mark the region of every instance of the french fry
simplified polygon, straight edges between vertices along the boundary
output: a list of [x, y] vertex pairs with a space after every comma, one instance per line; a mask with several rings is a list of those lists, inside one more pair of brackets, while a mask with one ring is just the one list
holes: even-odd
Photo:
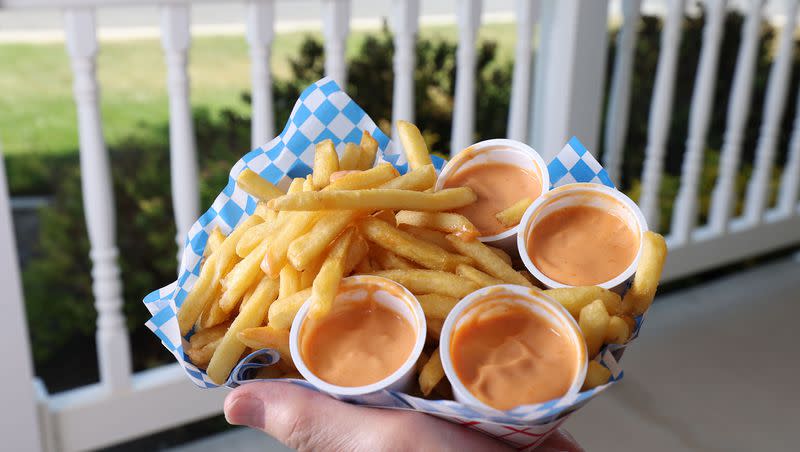
[[417, 268], [413, 263], [405, 259], [386, 249], [377, 246], [372, 248], [370, 254], [374, 261], [384, 270], [399, 269], [413, 269]]
[[300, 285], [302, 289], [310, 288], [319, 271], [321, 267], [324, 262], [326, 256], [323, 254], [310, 263], [301, 273], [300, 280]]
[[504, 250], [488, 245], [486, 245], [487, 247], [505, 262], [510, 266], [512, 265], [512, 260], [509, 254], [504, 251]]
[[478, 285], [468, 279], [446, 272], [434, 270], [427, 270], [418, 269], [414, 270], [384, 270], [371, 273], [377, 276], [381, 276], [394, 281], [404, 286], [410, 291], [415, 294], [439, 294], [454, 297], [459, 299], [478, 289]]
[[432, 163], [428, 149], [423, 137], [419, 130], [414, 124], [401, 120], [396, 123], [399, 139], [409, 164], [409, 168], [414, 169]]
[[289, 297], [277, 300], [269, 307], [268, 325], [280, 329], [289, 329], [298, 311], [307, 300], [311, 294], [311, 287], [300, 291]]
[[417, 373], [421, 372], [425, 364], [426, 364], [430, 357], [424, 350], [422, 351], [421, 351], [415, 366], [415, 369]]
[[642, 252], [632, 285], [626, 293], [622, 303], [624, 311], [635, 317], [644, 313], [653, 302], [667, 254], [667, 247], [664, 238], [659, 234], [647, 231], [644, 235], [644, 240]]
[[241, 299], [244, 294], [250, 286], [256, 282], [258, 277], [263, 275], [259, 265], [266, 253], [270, 242], [265, 240], [245, 258], [234, 266], [228, 274], [222, 281], [222, 286], [225, 289], [219, 303], [221, 308], [226, 312], [231, 312]]
[[303, 192], [311, 192], [315, 191], [315, 189], [313, 181], [313, 175], [309, 174], [305, 179], [303, 186]]
[[320, 190], [330, 184], [330, 176], [335, 172], [339, 171], [339, 162], [337, 154], [332, 141], [328, 139], [317, 144], [315, 148], [315, 153], [313, 175], [313, 183], [316, 190]]
[[[276, 231], [262, 260], [261, 267], [264, 272], [271, 277], [277, 277], [280, 271], [288, 262], [287, 252], [290, 245], [295, 239], [306, 233], [321, 216], [323, 212], [289, 212], [286, 219]], [[322, 192], [305, 192], [301, 194], [317, 194]]]
[[279, 352], [281, 356], [281, 360], [285, 360], [293, 366], [289, 345], [289, 331], [284, 329], [283, 330], [268, 326], [263, 326], [245, 329], [239, 332], [237, 337], [243, 344], [255, 350], [268, 349], [273, 349]]
[[179, 309], [177, 315], [181, 335], [187, 334], [195, 324], [213, 295], [215, 295], [220, 280], [224, 275], [223, 271], [227, 271], [231, 262], [236, 256], [235, 252], [238, 241], [247, 229], [263, 221], [259, 216], [251, 216], [236, 228], [223, 242], [219, 249], [206, 260], [197, 279]]
[[370, 248], [368, 243], [360, 234], [356, 233], [354, 236], [345, 261], [343, 274], [346, 276], [352, 273], [358, 264], [365, 259], [368, 259]]
[[393, 226], [397, 226], [394, 212], [391, 210], [382, 210], [373, 214], [372, 216], [381, 220]]
[[300, 287], [300, 272], [291, 265], [285, 265], [281, 271], [279, 277], [279, 298], [285, 298], [301, 290]]
[[436, 294], [425, 294], [416, 296], [428, 321], [432, 319], [445, 319], [449, 313], [458, 302], [459, 298]]
[[209, 328], [203, 328], [196, 331], [189, 339], [190, 348], [200, 348], [212, 342], [222, 338], [230, 326], [231, 322], [226, 322]]
[[399, 176], [397, 171], [390, 163], [385, 163], [365, 171], [357, 171], [351, 172], [333, 182], [322, 190], [357, 190], [373, 188], [380, 186]]
[[288, 189], [287, 190], [287, 194], [299, 193], [303, 191], [303, 186], [305, 183], [305, 178], [296, 177], [298, 178], [293, 178]]
[[524, 277], [515, 271], [515, 270], [493, 251], [481, 242], [476, 240], [474, 241], [466, 242], [451, 233], [447, 239], [460, 253], [471, 258], [474, 262], [477, 268], [507, 283], [521, 285], [533, 288], [534, 286]]
[[283, 195], [284, 193], [274, 185], [251, 170], [246, 168], [237, 176], [236, 183], [245, 191], [259, 200], [265, 202], [276, 197]]
[[436, 172], [433, 165], [426, 165], [409, 171], [405, 174], [389, 181], [382, 185], [381, 188], [390, 189], [401, 189], [419, 191], [424, 191], [433, 187], [436, 182]]
[[246, 329], [261, 326], [264, 322], [265, 316], [272, 302], [278, 296], [279, 284], [277, 279], [263, 278], [253, 294], [254, 299], [249, 302], [234, 320], [213, 355], [207, 369], [207, 373], [210, 379], [218, 384], [224, 383], [233, 368], [239, 360], [246, 347], [238, 338], [238, 333]]
[[352, 211], [325, 212], [311, 228], [309, 231], [295, 239], [290, 245], [287, 251], [287, 257], [290, 263], [296, 268], [303, 271], [308, 265], [322, 255], [334, 239], [341, 234], [347, 226], [353, 223], [360, 216], [364, 214], [361, 211]]
[[593, 360], [588, 362], [587, 372], [583, 386], [582, 391], [588, 390], [604, 384], [608, 382], [611, 376], [611, 371], [595, 360]]
[[420, 373], [419, 378], [420, 389], [425, 396], [428, 396], [434, 388], [444, 376], [444, 371], [441, 360], [439, 349], [437, 348], [431, 355], [430, 359], [428, 361], [423, 367]]
[[312, 304], [308, 314], [311, 319], [320, 319], [330, 312], [334, 300], [337, 294], [340, 283], [344, 275], [345, 265], [350, 247], [355, 233], [355, 229], [348, 229], [334, 242], [329, 253], [313, 283], [311, 295]]
[[529, 281], [532, 285], [536, 287], [540, 287], [539, 282], [535, 279], [531, 273], [526, 270], [521, 270], [517, 272], [519, 273]]
[[281, 227], [283, 221], [279, 220], [277, 222], [271, 223], [262, 223], [251, 228], [243, 234], [236, 247], [236, 254], [241, 258], [245, 258], [269, 236]]
[[219, 301], [219, 296], [217, 296], [208, 303], [204, 312], [199, 320], [201, 327], [207, 329], [226, 322], [232, 313], [225, 312], [220, 306]]
[[[448, 252], [454, 253], [458, 253], [458, 250], [454, 248], [446, 238], [446, 234], [437, 231], [404, 224], [402, 225], [398, 225], [398, 228], [416, 237], [436, 245]], [[509, 266], [510, 264], [510, 257], [509, 259]]]
[[609, 323], [604, 342], [608, 344], [625, 344], [630, 337], [632, 331], [627, 322], [622, 318], [618, 316], [610, 316]]
[[222, 336], [202, 346], [197, 347], [191, 346], [185, 349], [185, 353], [193, 364], [198, 367], [205, 369], [208, 365], [214, 353], [219, 345], [222, 341]]
[[426, 320], [427, 332], [427, 342], [433, 344], [437, 344], [440, 338], [442, 329], [443, 327], [444, 319], [431, 318]]
[[477, 198], [474, 192], [468, 187], [460, 187], [446, 189], [432, 193], [418, 192], [407, 190], [383, 189], [307, 192], [281, 196], [270, 201], [267, 205], [273, 210], [299, 210], [308, 211], [331, 210], [352, 210], [356, 209], [373, 210], [390, 209], [394, 210], [411, 209], [430, 211], [443, 211], [455, 209], [473, 203]]
[[355, 273], [360, 274], [367, 274], [372, 272], [376, 270], [372, 265], [370, 260], [369, 255], [363, 259], [359, 262], [357, 264], [354, 268]]
[[519, 224], [527, 208], [532, 204], [533, 200], [527, 197], [521, 199], [507, 208], [496, 214], [495, 216], [498, 221], [506, 227], [513, 227]]
[[365, 170], [373, 167], [378, 147], [378, 143], [367, 131], [363, 131], [362, 138], [360, 143], [361, 151], [362, 151], [357, 169]]
[[612, 315], [618, 315], [622, 313], [621, 299], [619, 295], [612, 291], [595, 286], [577, 286], [577, 287], [549, 289], [543, 292], [557, 301], [565, 307], [574, 318], [578, 318], [583, 307], [598, 299], [602, 300], [608, 313]]
[[604, 342], [610, 321], [609, 315], [602, 300], [596, 300], [583, 308], [580, 312], [578, 323], [585, 339], [589, 359], [593, 359], [598, 353]]
[[481, 287], [486, 287], [495, 285], [504, 284], [504, 281], [495, 278], [469, 265], [463, 264], [457, 266], [455, 273], [460, 276], [464, 277], [471, 280], [476, 283]]
[[470, 262], [461, 256], [447, 252], [437, 246], [419, 239], [374, 217], [368, 217], [361, 220], [359, 228], [364, 237], [377, 245], [393, 252], [393, 253], [417, 263], [424, 267], [436, 270], [453, 271], [458, 264]]
[[462, 215], [448, 212], [424, 212], [416, 211], [402, 210], [396, 213], [397, 224], [407, 224], [424, 228], [431, 229], [454, 234], [463, 240], [472, 240], [479, 235], [479, 231], [467, 218]]
[[362, 154], [361, 149], [359, 145], [354, 143], [346, 143], [344, 152], [340, 160], [339, 167], [343, 170], [359, 170], [359, 164]]
[[265, 222], [270, 223], [274, 222], [277, 218], [277, 212], [272, 210], [268, 208], [266, 202], [258, 202], [256, 209], [253, 214], [261, 217]]
[[217, 226], [212, 231], [207, 240], [206, 246], [202, 255], [207, 258], [209, 256], [220, 247], [225, 238], [225, 236]]

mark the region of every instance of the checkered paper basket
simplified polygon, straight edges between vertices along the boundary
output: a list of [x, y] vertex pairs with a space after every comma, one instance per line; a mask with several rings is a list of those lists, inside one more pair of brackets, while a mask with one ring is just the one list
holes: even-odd
[[[352, 99], [332, 79], [324, 78], [305, 89], [296, 103], [283, 131], [269, 143], [248, 153], [232, 167], [227, 185], [210, 207], [191, 227], [183, 250], [178, 280], [149, 294], [142, 300], [153, 317], [145, 324], [154, 332], [182, 366], [193, 383], [202, 388], [217, 387], [203, 371], [192, 364], [184, 352], [186, 338], [180, 335], [176, 314], [199, 274], [202, 255], [210, 232], [218, 226], [226, 235], [255, 211], [257, 201], [235, 184], [236, 177], [247, 167], [284, 189], [294, 177], [304, 177], [312, 171], [314, 144], [331, 138], [340, 154], [348, 142], [359, 143], [363, 131], [369, 131], [380, 145], [376, 163], [390, 162], [402, 173], [407, 171], [407, 163], [403, 154]], [[598, 360], [612, 372], [611, 380], [606, 384], [585, 392], [540, 404], [522, 407], [500, 414], [475, 409], [453, 401], [424, 399], [388, 390], [362, 396], [342, 398], [347, 402], [366, 406], [419, 411], [470, 427], [521, 448], [533, 448], [562, 423], [568, 415], [624, 376], [618, 361], [625, 346], [611, 345], [601, 351]], [[606, 172], [576, 137], [572, 138], [548, 165], [553, 187], [575, 182], [592, 182], [614, 187]], [[259, 350], [244, 358], [235, 368], [225, 386], [234, 387], [254, 379], [257, 369], [278, 362], [279, 354], [272, 350]], [[443, 166], [444, 160], [432, 156], [437, 170]], [[309, 383], [301, 380], [286, 380], [313, 389]], [[637, 334], [642, 321], [639, 317], [633, 338]]]

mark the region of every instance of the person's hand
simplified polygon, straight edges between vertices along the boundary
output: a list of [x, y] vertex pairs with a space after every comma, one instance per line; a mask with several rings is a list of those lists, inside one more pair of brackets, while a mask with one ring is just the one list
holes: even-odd
[[[289, 447], [302, 451], [308, 450], [321, 451], [441, 450], [467, 451], [512, 450], [508, 445], [470, 429], [418, 412], [361, 407], [338, 401], [325, 395], [290, 383], [272, 382], [253, 382], [236, 388], [226, 398], [224, 408], [226, 418], [230, 424], [248, 426], [262, 431], [274, 437]], [[537, 451], [557, 451], [578, 452], [583, 451], [566, 432], [560, 430], [552, 433]]]

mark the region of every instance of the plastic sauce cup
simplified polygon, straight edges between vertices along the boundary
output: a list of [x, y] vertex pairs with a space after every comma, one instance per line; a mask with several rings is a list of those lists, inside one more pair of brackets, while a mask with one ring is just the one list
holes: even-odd
[[365, 386], [340, 386], [329, 383], [316, 376], [307, 366], [301, 353], [303, 336], [307, 329], [303, 328], [311, 305], [311, 301], [306, 301], [297, 314], [291, 327], [289, 342], [291, 356], [300, 374], [310, 383], [320, 390], [333, 395], [346, 396], [364, 395], [386, 389], [405, 392], [410, 388], [413, 382], [415, 366], [424, 346], [426, 337], [426, 320], [422, 309], [417, 299], [403, 286], [391, 280], [382, 277], [367, 275], [359, 275], [345, 278], [341, 282], [338, 294], [334, 301], [333, 310], [351, 305], [357, 305], [366, 302], [370, 297], [377, 303], [401, 316], [412, 326], [416, 336], [414, 345], [408, 357], [398, 369], [386, 378]]
[[449, 313], [443, 325], [440, 340], [440, 354], [445, 374], [452, 386], [454, 397], [458, 402], [488, 411], [497, 412], [501, 411], [484, 403], [471, 393], [461, 381], [452, 362], [451, 342], [456, 332], [474, 315], [478, 315], [483, 309], [476, 309], [485, 303], [512, 304], [529, 310], [535, 315], [544, 319], [558, 331], [567, 335], [575, 351], [574, 358], [577, 364], [577, 369], [568, 390], [563, 396], [573, 396], [579, 392], [584, 382], [588, 366], [586, 345], [577, 322], [562, 305], [539, 290], [517, 285], [506, 284], [482, 288], [464, 297]]
[[615, 215], [624, 221], [629, 228], [639, 239], [639, 246], [634, 259], [623, 272], [609, 280], [595, 285], [610, 290], [623, 291], [628, 281], [635, 273], [642, 251], [644, 233], [648, 230], [646, 221], [641, 211], [633, 201], [620, 191], [600, 184], [590, 183], [575, 183], [561, 186], [550, 191], [536, 200], [526, 211], [520, 223], [517, 239], [518, 250], [526, 268], [539, 281], [549, 288], [563, 288], [572, 286], [554, 280], [543, 273], [533, 262], [528, 253], [528, 242], [535, 239], [532, 235], [533, 228], [543, 219], [552, 213], [560, 209], [576, 206], [586, 206], [595, 207]]
[[[501, 163], [514, 165], [529, 171], [536, 175], [541, 184], [540, 196], [546, 193], [550, 187], [550, 179], [547, 167], [541, 156], [532, 148], [526, 144], [518, 141], [506, 139], [491, 139], [474, 144], [463, 150], [456, 155], [444, 166], [439, 175], [434, 190], [441, 190], [449, 178], [463, 170], [486, 163]], [[516, 237], [518, 225], [498, 234], [478, 237], [481, 242], [500, 248], [513, 255], [517, 252]]]

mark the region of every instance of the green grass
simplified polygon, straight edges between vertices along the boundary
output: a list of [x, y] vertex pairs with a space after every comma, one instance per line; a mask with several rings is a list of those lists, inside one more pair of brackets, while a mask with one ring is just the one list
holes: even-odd
[[[58, 154], [74, 153], [78, 146], [76, 115], [71, 88], [72, 78], [68, 58], [63, 44], [1, 44], [0, 52], [0, 142], [6, 155], [14, 155], [35, 153]], [[97, 63], [100, 84], [104, 134], [109, 145], [116, 143], [133, 133], [153, 133], [151, 125], [165, 122], [168, 117], [168, 101], [165, 84], [166, 69], [159, 40], [103, 41]], [[204, 36], [193, 39], [190, 60], [191, 95], [193, 106], [206, 106], [212, 109], [227, 107], [243, 110], [248, 109], [239, 96], [250, 89], [250, 65], [244, 38], [235, 36]], [[319, 33], [298, 32], [277, 35], [273, 47], [272, 69], [274, 78], [286, 78], [290, 76], [288, 61], [298, 50], [303, 38], [308, 34], [320, 37]], [[496, 41], [504, 58], [511, 58], [515, 37], [515, 27], [511, 24], [492, 24], [482, 27], [479, 39]], [[452, 26], [423, 28], [421, 37], [456, 41], [456, 29]], [[354, 53], [368, 32], [360, 31], [352, 33], [348, 43], [348, 53]]]

